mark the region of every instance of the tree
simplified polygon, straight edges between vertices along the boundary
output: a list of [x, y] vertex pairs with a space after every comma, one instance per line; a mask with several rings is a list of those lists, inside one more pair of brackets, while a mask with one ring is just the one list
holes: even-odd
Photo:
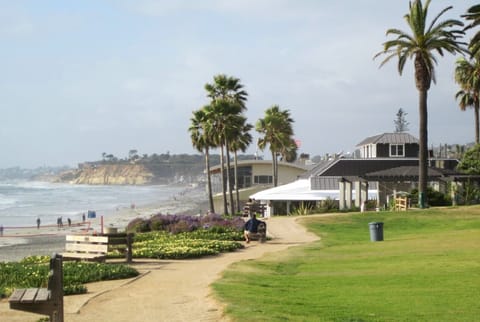
[[[246, 110], [245, 104], [248, 96], [247, 92], [243, 90], [243, 86], [238, 78], [227, 76], [224, 74], [214, 75], [214, 82], [205, 84], [205, 88], [207, 95], [211, 100], [211, 114], [210, 118], [216, 120], [215, 124], [217, 137], [217, 145], [221, 150], [221, 169], [223, 193], [224, 205], [224, 212], [228, 215], [228, 209], [226, 195], [226, 189], [228, 186], [230, 200], [231, 212], [234, 213], [234, 209], [232, 186], [230, 179], [230, 154], [228, 129], [235, 120], [235, 115], [239, 115]], [[225, 151], [227, 163], [226, 172], [224, 176], [225, 163], [224, 151]]]
[[459, 106], [462, 111], [465, 111], [467, 107], [472, 107], [474, 110], [475, 120], [475, 143], [480, 144], [480, 122], [479, 118], [480, 102], [480, 63], [477, 56], [472, 56], [472, 59], [468, 60], [463, 57], [457, 60], [455, 71], [455, 81], [459, 84], [461, 89], [456, 93], [455, 97], [459, 102]]
[[137, 155], [138, 151], [135, 149], [131, 149], [130, 151], [129, 149], [128, 158], [130, 160], [136, 160], [138, 157], [138, 153]]
[[296, 152], [296, 146], [292, 137], [294, 133], [293, 130], [293, 125], [294, 120], [291, 118], [289, 110], [284, 110], [282, 111], [278, 105], [274, 105], [265, 111], [265, 116], [257, 121], [256, 129], [263, 137], [259, 138], [258, 143], [258, 147], [262, 150], [264, 150], [268, 144], [272, 155], [272, 163], [273, 183], [274, 187], [278, 185], [278, 157], [281, 153], [285, 153], [290, 150], [295, 149]]
[[236, 200], [237, 212], [241, 212], [240, 205], [239, 187], [238, 180], [238, 162], [237, 151], [245, 152], [248, 147], [252, 141], [252, 137], [250, 132], [253, 127], [251, 124], [246, 123], [246, 118], [243, 117], [243, 121], [240, 121], [241, 125], [236, 129], [237, 131], [232, 138], [230, 147], [232, 152], [234, 152], [234, 180], [236, 196]]
[[414, 70], [415, 82], [419, 97], [419, 181], [418, 185], [419, 193], [419, 207], [424, 209], [427, 183], [428, 153], [428, 130], [427, 95], [432, 81], [436, 83], [434, 66], [438, 63], [434, 53], [435, 51], [442, 57], [445, 51], [453, 54], [465, 52], [462, 47], [464, 43], [457, 41], [464, 33], [462, 29], [455, 29], [464, 25], [460, 20], [448, 19], [439, 21], [440, 17], [453, 7], [450, 6], [442, 10], [427, 27], [427, 14], [430, 0], [426, 0], [424, 6], [421, 0], [416, 0], [409, 3], [409, 11], [404, 17], [410, 29], [411, 35], [398, 29], [387, 29], [386, 36], [392, 35], [396, 38], [383, 43], [384, 50], [375, 55], [375, 59], [381, 55], [386, 55], [380, 66], [381, 67], [394, 57], [398, 57], [398, 71], [401, 76], [407, 59], [414, 59]]
[[209, 149], [214, 146], [209, 133], [209, 122], [205, 109], [205, 107], [201, 109], [193, 112], [193, 115], [191, 119], [191, 124], [189, 128], [192, 144], [199, 152], [205, 153], [205, 170], [207, 174], [207, 184], [209, 200], [209, 207], [211, 212], [215, 212], [213, 198], [211, 179], [210, 172]]
[[395, 127], [395, 132], [397, 133], [406, 132], [410, 129], [408, 129], [409, 122], [406, 121], [406, 115], [409, 113], [404, 112], [402, 108], [400, 108], [396, 114], [396, 118], [397, 117], [394, 121]]
[[[480, 4], [472, 6], [468, 9], [466, 14], [465, 14], [461, 16], [467, 20], [471, 20], [472, 22], [468, 25], [466, 26], [465, 30], [472, 28], [479, 25], [480, 23]], [[475, 56], [479, 53], [480, 47], [480, 31], [475, 34], [471, 40], [470, 45], [471, 56]]]
[[480, 144], [476, 144], [475, 146], [466, 151], [457, 167], [458, 170], [464, 173], [474, 175], [480, 175]]

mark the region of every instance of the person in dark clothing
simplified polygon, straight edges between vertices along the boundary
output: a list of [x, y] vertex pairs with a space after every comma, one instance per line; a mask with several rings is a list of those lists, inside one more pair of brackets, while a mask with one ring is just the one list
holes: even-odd
[[258, 226], [260, 222], [260, 221], [256, 219], [256, 215], [254, 213], [249, 220], [245, 223], [244, 230], [244, 234], [245, 240], [248, 244], [250, 241], [250, 234], [253, 233], [257, 233]]

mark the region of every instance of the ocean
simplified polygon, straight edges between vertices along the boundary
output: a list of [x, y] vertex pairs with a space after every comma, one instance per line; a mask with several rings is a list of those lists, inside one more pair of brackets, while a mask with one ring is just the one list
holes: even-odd
[[62, 217], [63, 223], [66, 224], [68, 219], [74, 222], [82, 220], [82, 214], [88, 215], [88, 211], [95, 211], [97, 216], [110, 216], [123, 209], [132, 207], [139, 208], [154, 205], [173, 203], [180, 196], [184, 195], [188, 188], [176, 185], [128, 186], [100, 185], [77, 185], [32, 181], [2, 181], [0, 185], [0, 224], [5, 229], [19, 227], [35, 227], [39, 217], [42, 225], [56, 225], [58, 217]]

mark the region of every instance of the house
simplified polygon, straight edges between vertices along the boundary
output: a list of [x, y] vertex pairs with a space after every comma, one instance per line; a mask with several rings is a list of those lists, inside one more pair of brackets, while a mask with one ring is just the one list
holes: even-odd
[[[258, 191], [264, 190], [273, 186], [272, 161], [268, 160], [242, 160], [237, 162], [237, 182], [240, 193], [240, 200], [244, 202], [248, 200], [250, 195]], [[305, 165], [296, 163], [290, 163], [278, 161], [278, 184], [281, 185], [287, 184], [296, 180], [309, 170]], [[221, 198], [222, 188], [221, 165], [217, 165], [210, 168], [212, 187], [212, 191], [215, 196], [214, 200], [216, 209], [223, 207]], [[234, 162], [231, 162], [231, 168], [230, 172], [231, 182], [235, 182], [234, 166]], [[226, 175], [226, 170], [223, 174]]]
[[[318, 202], [328, 199], [336, 200], [340, 209], [349, 209], [353, 207], [359, 207], [367, 200], [375, 200], [378, 208], [385, 207], [389, 202], [391, 196], [395, 196], [400, 191], [409, 191], [417, 185], [418, 179], [418, 156], [419, 148], [418, 139], [407, 133], [384, 133], [362, 140], [358, 145], [353, 158], [339, 158], [320, 162], [307, 172], [296, 182], [289, 184], [284, 187], [278, 187], [251, 195], [251, 197], [280, 209], [280, 212], [270, 209], [270, 213], [289, 213], [293, 207], [306, 203]], [[428, 179], [429, 184], [444, 192], [447, 192], [448, 183], [459, 179], [458, 174], [454, 171], [459, 160], [444, 158], [431, 158], [429, 162]]]

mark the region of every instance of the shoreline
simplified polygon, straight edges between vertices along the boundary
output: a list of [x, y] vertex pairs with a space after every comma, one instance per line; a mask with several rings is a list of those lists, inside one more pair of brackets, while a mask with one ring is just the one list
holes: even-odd
[[64, 251], [65, 245], [65, 235], [72, 234], [86, 234], [101, 233], [103, 219], [103, 227], [113, 227], [117, 228], [121, 231], [125, 229], [129, 222], [136, 218], [148, 218], [156, 214], [177, 214], [194, 215], [200, 213], [205, 214], [208, 207], [208, 201], [203, 189], [197, 187], [187, 189], [167, 201], [162, 201], [139, 207], [123, 208], [114, 210], [110, 213], [103, 215], [99, 215], [95, 218], [87, 218], [85, 222], [79, 221], [72, 221], [72, 225], [64, 224], [62, 228], [55, 225], [50, 225], [40, 226], [39, 230], [36, 226], [20, 227], [4, 227], [3, 236], [0, 236], [0, 262], [5, 262], [18, 261], [28, 256], [41, 255], [51, 255], [55, 252], [60, 252]]

